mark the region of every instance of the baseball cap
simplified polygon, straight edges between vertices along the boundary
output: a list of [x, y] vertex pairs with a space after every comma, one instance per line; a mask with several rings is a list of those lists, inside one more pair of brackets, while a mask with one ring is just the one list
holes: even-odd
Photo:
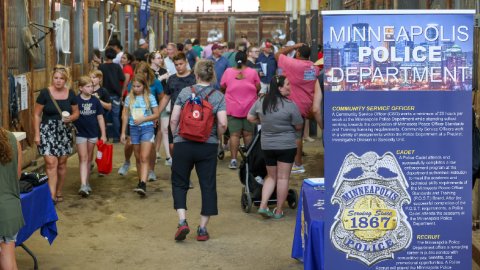
[[216, 37], [214, 37], [211, 39], [215, 42], [218, 42], [220, 40]]
[[149, 42], [144, 39], [140, 39], [139, 44], [140, 46], [146, 43], [147, 43]]
[[184, 43], [183, 42], [184, 45], [188, 44], [192, 44], [192, 41], [190, 39], [186, 39]]
[[291, 40], [287, 42], [286, 45], [287, 46], [291, 46], [295, 45], [295, 42], [292, 40]]
[[207, 42], [210, 43], [213, 41], [212, 38], [207, 38]]
[[219, 49], [223, 49], [223, 44], [215, 44], [212, 46], [212, 50]]
[[266, 48], [269, 48], [273, 46], [272, 43], [268, 42], [266, 42], [264, 43]]

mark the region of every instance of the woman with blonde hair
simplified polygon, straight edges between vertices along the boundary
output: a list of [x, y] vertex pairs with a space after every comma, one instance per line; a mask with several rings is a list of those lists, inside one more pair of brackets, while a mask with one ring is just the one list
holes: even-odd
[[73, 127], [72, 122], [79, 118], [79, 110], [76, 96], [74, 91], [68, 88], [71, 84], [71, 79], [68, 70], [63, 65], [56, 65], [51, 73], [51, 85], [47, 88], [41, 90], [36, 102], [34, 117], [35, 137], [34, 141], [38, 147], [39, 154], [45, 157], [46, 173], [49, 179], [48, 183], [50, 188], [51, 195], [54, 203], [63, 201], [62, 192], [62, 188], [65, 182], [66, 174], [66, 166], [67, 158], [72, 152], [73, 137], [72, 132]]
[[0, 127], [0, 213], [2, 213], [0, 216], [0, 269], [17, 269], [15, 258], [15, 242], [19, 231], [25, 224], [23, 217], [20, 198], [20, 191], [18, 181], [21, 176], [21, 167], [22, 151], [19, 143], [11, 132], [7, 131], [2, 127]]

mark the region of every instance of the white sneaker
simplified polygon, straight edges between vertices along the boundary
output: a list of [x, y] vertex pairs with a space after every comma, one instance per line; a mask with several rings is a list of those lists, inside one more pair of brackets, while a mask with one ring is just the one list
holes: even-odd
[[311, 138], [312, 137], [308, 137], [304, 139], [307, 140], [309, 142], [315, 142], [315, 139]]
[[158, 159], [161, 159], [161, 156], [159, 152], [157, 150], [156, 155], [157, 160]]
[[230, 164], [229, 163], [229, 168], [232, 169], [236, 169], [237, 167], [237, 161], [236, 160], [232, 160]]
[[297, 166], [294, 162], [292, 168], [291, 173], [305, 173], [305, 170], [303, 165], [299, 166]]
[[88, 189], [86, 185], [84, 184], [82, 184], [80, 190], [79, 189], [78, 194], [83, 196], [85, 197], [89, 195]]
[[167, 166], [172, 166], [173, 159], [171, 158], [166, 160], [164, 165]]
[[118, 173], [121, 175], [126, 175], [131, 165], [132, 164], [128, 162], [124, 162], [124, 163], [120, 169], [119, 169]]
[[151, 170], [150, 169], [148, 176], [148, 181], [154, 181], [158, 180], [156, 178], [155, 172]]

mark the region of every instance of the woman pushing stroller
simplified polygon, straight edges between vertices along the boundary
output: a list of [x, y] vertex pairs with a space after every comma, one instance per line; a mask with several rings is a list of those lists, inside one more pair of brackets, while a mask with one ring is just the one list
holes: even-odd
[[[283, 213], [282, 208], [288, 194], [288, 186], [291, 169], [296, 153], [296, 143], [295, 138], [300, 139], [303, 125], [303, 120], [298, 108], [295, 103], [286, 98], [290, 93], [291, 88], [288, 79], [284, 76], [278, 75], [273, 77], [270, 86], [270, 90], [266, 95], [255, 102], [246, 119], [255, 125], [262, 125], [262, 131], [261, 144], [264, 155], [268, 176], [264, 183], [262, 191], [262, 200], [259, 208], [258, 213], [264, 217], [270, 217], [279, 218], [283, 217]], [[272, 213], [268, 207], [268, 201], [275, 189], [277, 186], [277, 206]]]

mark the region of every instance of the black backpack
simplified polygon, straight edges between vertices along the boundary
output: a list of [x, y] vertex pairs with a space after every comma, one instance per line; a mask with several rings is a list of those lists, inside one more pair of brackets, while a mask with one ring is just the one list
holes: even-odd
[[22, 173], [20, 180], [21, 181], [25, 181], [31, 183], [32, 186], [35, 187], [39, 186], [46, 183], [48, 180], [48, 176], [45, 174], [33, 172], [29, 172], [25, 173]]

